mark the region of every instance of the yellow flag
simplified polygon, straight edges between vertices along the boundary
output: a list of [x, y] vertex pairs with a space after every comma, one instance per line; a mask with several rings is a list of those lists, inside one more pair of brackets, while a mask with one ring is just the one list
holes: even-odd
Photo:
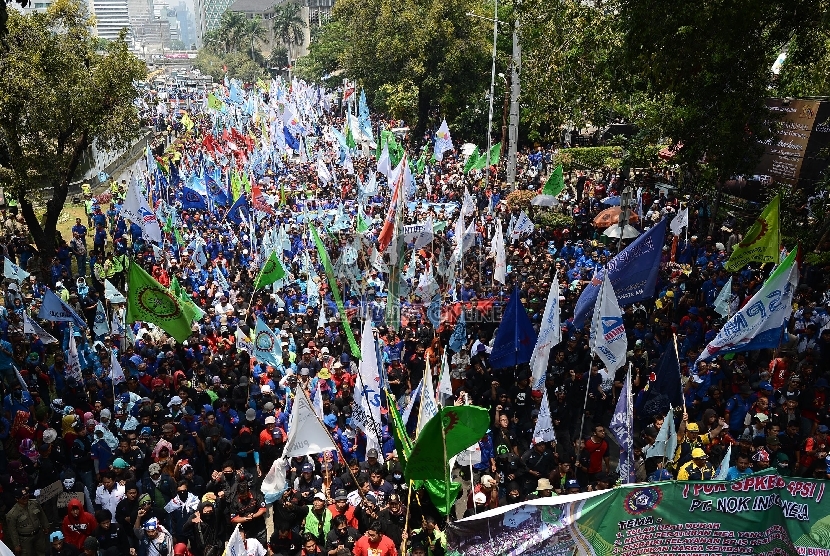
[[736, 272], [751, 262], [767, 263], [771, 262], [776, 263], [780, 261], [780, 238], [779, 221], [780, 199], [777, 195], [766, 207], [747, 232], [741, 242], [734, 248], [733, 252], [724, 267], [728, 272]]

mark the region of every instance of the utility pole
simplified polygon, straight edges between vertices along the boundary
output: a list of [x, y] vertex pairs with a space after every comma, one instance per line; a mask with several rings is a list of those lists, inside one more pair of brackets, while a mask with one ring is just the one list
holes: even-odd
[[512, 57], [510, 86], [509, 145], [507, 167], [507, 182], [510, 190], [515, 189], [519, 116], [521, 49], [519, 42], [519, 18], [517, 13], [521, 6], [521, 0], [517, 0], [515, 4], [514, 19], [514, 26], [512, 38]]

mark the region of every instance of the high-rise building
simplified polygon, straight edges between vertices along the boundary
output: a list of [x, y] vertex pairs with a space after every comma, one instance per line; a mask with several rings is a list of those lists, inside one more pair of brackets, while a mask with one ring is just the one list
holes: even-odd
[[130, 22], [128, 4], [128, 0], [90, 0], [90, 11], [95, 15], [96, 21], [95, 31], [99, 37], [110, 40], [117, 39], [123, 29], [130, 31]]
[[221, 18], [224, 13], [233, 2], [233, 0], [195, 0], [195, 7], [197, 14], [197, 27], [196, 31], [197, 39], [197, 46], [201, 46], [205, 35], [219, 27]]
[[180, 38], [187, 49], [196, 44], [196, 37], [195, 28], [193, 22], [193, 16], [185, 2], [181, 0], [175, 9], [176, 13], [176, 17], [179, 23], [180, 34]]

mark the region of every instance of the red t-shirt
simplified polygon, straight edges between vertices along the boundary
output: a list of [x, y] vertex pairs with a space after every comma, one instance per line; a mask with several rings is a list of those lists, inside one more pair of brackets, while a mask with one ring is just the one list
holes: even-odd
[[388, 537], [383, 534], [377, 543], [370, 543], [368, 536], [363, 535], [355, 544], [353, 548], [353, 552], [354, 556], [397, 556], [397, 550], [393, 541]]
[[592, 436], [585, 443], [585, 449], [589, 454], [588, 474], [600, 473], [602, 470], [603, 459], [608, 451], [608, 445], [605, 440], [601, 440], [600, 443], [595, 443]]

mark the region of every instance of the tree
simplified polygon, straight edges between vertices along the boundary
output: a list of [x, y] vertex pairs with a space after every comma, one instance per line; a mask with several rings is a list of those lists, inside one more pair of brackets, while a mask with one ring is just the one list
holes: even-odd
[[255, 41], [264, 41], [267, 35], [267, 31], [262, 25], [262, 17], [258, 15], [253, 18], [247, 19], [240, 25], [239, 36], [245, 43], [250, 43], [251, 60], [256, 59], [255, 50]]
[[308, 55], [298, 59], [294, 67], [294, 74], [304, 80], [323, 83], [328, 76], [342, 69], [341, 56], [348, 47], [345, 37], [344, 24], [340, 21], [335, 19], [328, 22], [319, 27], [317, 38], [310, 43]]
[[275, 7], [274, 17], [272, 19], [273, 30], [276, 37], [285, 45], [288, 50], [289, 63], [294, 62], [294, 56], [292, 56], [292, 47], [300, 45], [303, 43], [306, 24], [301, 15], [301, 8], [299, 4], [294, 2], [286, 2]]
[[489, 89], [490, 73], [491, 29], [479, 19], [468, 17], [468, 12], [491, 16], [490, 4], [473, 0], [339, 0], [334, 6], [333, 17], [342, 23], [343, 38], [348, 46], [341, 55], [340, 60], [348, 76], [358, 81], [365, 89], [370, 102], [379, 110], [401, 117], [414, 126], [413, 139], [420, 141], [432, 113], [437, 121], [432, 122], [437, 126], [444, 115], [453, 123], [467, 107], [471, 98], [479, 97]]
[[[92, 22], [84, 6], [76, 0], [56, 0], [45, 13], [22, 14], [14, 11], [9, 14], [7, 39], [0, 45], [0, 147], [9, 154], [0, 167], [0, 182], [18, 202], [40, 256], [42, 268], [47, 268], [55, 252], [57, 223], [83, 153], [94, 141], [98, 146], [109, 150], [126, 147], [139, 134], [141, 126], [137, 110], [133, 102], [140, 94], [135, 84], [147, 74], [145, 65], [129, 52], [124, 36], [108, 43], [106, 53], [96, 53], [97, 39], [91, 34]], [[51, 188], [52, 194], [41, 220], [35, 211], [35, 201], [45, 187]]]

